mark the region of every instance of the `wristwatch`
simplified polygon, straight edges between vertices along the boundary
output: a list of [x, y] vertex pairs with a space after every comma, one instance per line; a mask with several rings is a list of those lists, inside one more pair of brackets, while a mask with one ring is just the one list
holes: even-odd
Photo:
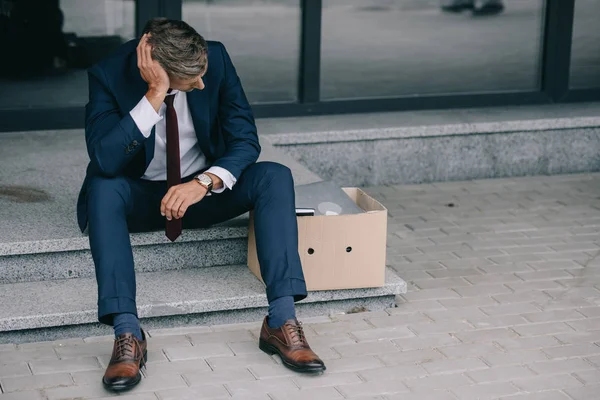
[[199, 184], [206, 188], [209, 193], [211, 191], [213, 187], [213, 183], [212, 179], [209, 175], [202, 173], [194, 178]]

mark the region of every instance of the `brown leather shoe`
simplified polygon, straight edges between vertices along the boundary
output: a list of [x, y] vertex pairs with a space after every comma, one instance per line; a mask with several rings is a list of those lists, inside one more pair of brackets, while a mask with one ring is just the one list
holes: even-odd
[[112, 356], [109, 364], [102, 380], [104, 387], [108, 390], [118, 392], [131, 389], [137, 385], [141, 380], [141, 374], [140, 369], [144, 367], [147, 361], [147, 344], [144, 331], [142, 330], [142, 341], [138, 340], [133, 334], [129, 333], [122, 334], [115, 339]]
[[301, 323], [294, 319], [286, 321], [282, 327], [274, 329], [270, 328], [267, 323], [267, 318], [265, 317], [262, 327], [259, 342], [259, 348], [268, 354], [279, 354], [284, 365], [293, 370], [298, 372], [317, 373], [324, 372], [326, 368], [323, 362], [312, 350], [306, 340]]

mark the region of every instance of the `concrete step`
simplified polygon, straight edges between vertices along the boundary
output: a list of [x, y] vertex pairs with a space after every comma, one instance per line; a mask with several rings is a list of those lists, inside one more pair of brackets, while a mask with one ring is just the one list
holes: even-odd
[[[0, 264], [0, 283], [8, 283], [84, 277], [92, 277], [94, 272], [87, 234], [82, 234], [77, 227], [75, 215], [75, 205], [87, 162], [83, 130], [16, 133], [3, 134], [3, 143], [0, 149], [0, 157], [3, 167], [0, 171]], [[132, 234], [131, 238], [137, 271], [145, 272], [246, 263], [248, 215], [244, 215], [227, 223], [203, 230], [185, 230], [176, 243], [170, 243], [162, 232]], [[319, 177], [290, 157], [274, 149], [267, 138], [261, 138], [262, 150], [260, 160], [280, 162], [291, 169], [297, 185], [320, 181]]]
[[[141, 273], [137, 277], [137, 297], [139, 314], [144, 326], [148, 328], [172, 327], [177, 325], [238, 322], [260, 319], [264, 314], [267, 303], [263, 284], [243, 264], [217, 267]], [[40, 282], [9, 283], [0, 285], [0, 343], [51, 340], [72, 336], [83, 337], [110, 333], [109, 328], [97, 324], [97, 306], [96, 283], [94, 278], [75, 278]], [[335, 311], [348, 311], [355, 307], [364, 307], [368, 309], [379, 309], [392, 306], [396, 295], [406, 291], [406, 283], [388, 268], [385, 287], [379, 288], [311, 292], [308, 298], [298, 304], [299, 315], [309, 316]]]
[[[208, 229], [192, 230], [184, 230], [181, 237], [174, 243], [169, 242], [163, 231], [131, 234], [131, 238], [136, 270], [140, 272], [149, 272], [245, 263], [247, 258], [248, 217], [246, 215], [223, 224]], [[94, 277], [94, 268], [87, 236], [79, 235], [78, 237], [20, 242], [0, 243], [0, 284], [60, 279]]]

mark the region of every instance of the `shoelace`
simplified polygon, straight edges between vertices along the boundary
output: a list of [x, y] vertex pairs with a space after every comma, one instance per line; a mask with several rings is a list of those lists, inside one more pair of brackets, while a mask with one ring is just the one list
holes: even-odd
[[134, 350], [135, 342], [133, 338], [125, 336], [126, 337], [121, 337], [117, 339], [116, 347], [116, 351], [115, 358], [118, 359], [134, 358]]
[[301, 345], [306, 344], [306, 340], [305, 335], [303, 331], [302, 323], [301, 322], [297, 322], [297, 324], [286, 324], [287, 329], [288, 328], [292, 342], [292, 344], [297, 344]]

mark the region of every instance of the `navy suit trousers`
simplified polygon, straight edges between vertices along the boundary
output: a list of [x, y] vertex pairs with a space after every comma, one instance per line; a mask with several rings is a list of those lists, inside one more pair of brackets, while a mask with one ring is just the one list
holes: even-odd
[[[254, 209], [257, 250], [262, 276], [266, 285], [267, 297], [269, 301], [285, 296], [293, 296], [296, 302], [306, 297], [306, 289], [298, 251], [298, 233], [295, 213], [294, 186], [290, 170], [282, 165], [270, 162], [262, 162], [251, 165], [243, 172], [233, 189], [209, 196], [189, 208], [183, 218], [183, 229], [207, 227], [228, 220]], [[160, 215], [160, 203], [167, 191], [166, 182], [155, 182], [125, 177], [106, 178], [93, 176], [88, 182], [86, 198], [87, 202], [89, 237], [98, 287], [98, 318], [101, 323], [112, 325], [113, 315], [119, 313], [131, 313], [137, 315], [136, 302], [136, 284], [133, 257], [129, 233], [164, 229], [165, 218]]]

